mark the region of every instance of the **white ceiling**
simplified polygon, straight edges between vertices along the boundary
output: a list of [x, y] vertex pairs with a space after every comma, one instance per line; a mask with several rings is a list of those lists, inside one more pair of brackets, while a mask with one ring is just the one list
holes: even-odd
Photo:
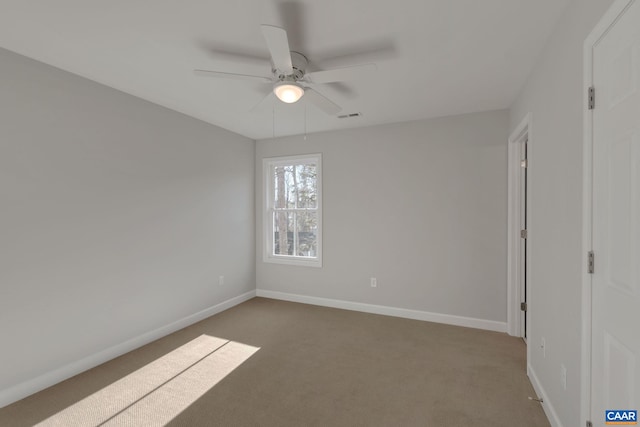
[[[217, 0], [0, 0], [0, 46], [254, 139], [428, 118], [508, 107], [516, 97], [568, 0]], [[268, 103], [250, 111], [270, 89], [269, 85], [244, 81], [197, 77], [191, 71], [197, 68], [270, 76], [269, 54], [259, 24], [279, 25], [287, 30], [291, 49], [306, 54], [314, 70], [377, 62], [378, 72], [353, 82], [316, 86], [317, 90], [344, 108], [342, 113], [361, 112], [363, 117], [344, 119], [328, 116], [312, 105]]]

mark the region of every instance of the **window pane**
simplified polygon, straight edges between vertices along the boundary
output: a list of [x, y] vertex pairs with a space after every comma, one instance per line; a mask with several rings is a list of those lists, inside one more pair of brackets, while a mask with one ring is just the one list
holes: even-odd
[[321, 256], [322, 236], [320, 228], [321, 218], [321, 195], [319, 187], [321, 179], [321, 155], [306, 155], [299, 158], [291, 156], [263, 160], [263, 164], [270, 177], [269, 182], [265, 182], [265, 187], [267, 200], [265, 214], [270, 217], [267, 221], [266, 234], [264, 240], [267, 245], [264, 252], [264, 262], [269, 262], [307, 266], [322, 267]]
[[296, 197], [295, 174], [295, 166], [286, 166], [285, 169], [286, 194], [287, 208], [296, 208], [296, 201], [297, 195]]
[[316, 192], [317, 181], [316, 164], [304, 164], [302, 165], [297, 165], [295, 177], [296, 178], [298, 202], [297, 207], [300, 208], [317, 208], [317, 190]]
[[274, 245], [274, 254], [279, 255], [293, 255], [294, 246], [293, 243], [293, 224], [294, 214], [289, 212], [276, 212], [274, 214], [274, 237], [273, 241]]
[[295, 208], [296, 198], [297, 200], [295, 181], [296, 183], [295, 166], [279, 166], [274, 168], [274, 183], [275, 195], [274, 205], [276, 209], [291, 208]]
[[297, 227], [297, 256], [308, 257], [317, 257], [317, 235], [318, 231], [317, 216], [317, 212], [298, 212], [296, 217]]
[[284, 167], [274, 167], [274, 187], [275, 191], [274, 196], [275, 196], [274, 205], [275, 208], [286, 208], [287, 204], [286, 199], [287, 201], [286, 194], [287, 196], [286, 187], [286, 173]]

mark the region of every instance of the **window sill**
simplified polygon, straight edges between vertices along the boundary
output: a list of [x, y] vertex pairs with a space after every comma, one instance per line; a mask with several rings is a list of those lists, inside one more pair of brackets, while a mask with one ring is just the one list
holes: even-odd
[[306, 259], [291, 257], [265, 256], [262, 262], [273, 264], [291, 265], [292, 266], [309, 267], [322, 268], [322, 263], [321, 259]]

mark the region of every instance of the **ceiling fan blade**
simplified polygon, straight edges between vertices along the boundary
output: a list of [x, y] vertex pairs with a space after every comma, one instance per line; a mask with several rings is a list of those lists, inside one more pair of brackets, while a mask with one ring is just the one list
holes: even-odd
[[201, 70], [197, 69], [193, 71], [195, 75], [199, 76], [212, 77], [219, 77], [240, 80], [245, 80], [261, 82], [266, 83], [272, 83], [272, 79], [267, 77], [234, 73], [222, 72], [218, 71], [206, 70]]
[[307, 7], [303, 3], [298, 0], [278, 0], [277, 7], [280, 17], [280, 22], [283, 28], [286, 28], [290, 44], [289, 48], [294, 51], [303, 52], [307, 52], [305, 24], [308, 20], [307, 19], [308, 12], [306, 11]]
[[370, 63], [371, 64], [366, 64], [334, 69], [307, 73], [304, 79], [310, 83], [328, 83], [352, 80], [360, 78], [365, 74], [375, 72], [377, 68], [376, 64]]
[[[270, 57], [261, 46], [257, 47], [249, 47], [230, 43], [205, 40], [196, 40], [196, 46], [210, 57], [216, 61], [220, 61], [246, 65], [255, 67], [270, 66]], [[369, 62], [367, 61], [357, 61], [360, 62]]]
[[261, 25], [262, 32], [270, 52], [274, 68], [285, 75], [292, 75], [293, 69], [289, 45], [287, 34], [285, 30], [279, 27], [268, 25]]
[[304, 98], [326, 113], [330, 115], [335, 115], [343, 109], [323, 95], [311, 88], [305, 88]]

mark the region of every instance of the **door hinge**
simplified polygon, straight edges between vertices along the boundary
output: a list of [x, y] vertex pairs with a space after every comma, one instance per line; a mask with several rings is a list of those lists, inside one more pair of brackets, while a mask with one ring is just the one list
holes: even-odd
[[522, 229], [520, 235], [522, 239], [527, 239], [528, 237], [528, 233], [526, 229]]
[[523, 167], [524, 169], [528, 168], [528, 160], [526, 159], [522, 159], [520, 164], [522, 169]]
[[593, 251], [589, 251], [588, 254], [588, 273], [590, 274], [594, 274], [595, 264], [595, 256]]
[[526, 313], [527, 309], [527, 303], [525, 302], [521, 302], [520, 307], [521, 311], [525, 311]]
[[588, 88], [588, 108], [589, 110], [593, 110], [595, 107], [595, 88], [592, 86]]
[[586, 427], [593, 427], [593, 425], [591, 421], [587, 421], [586, 423]]

